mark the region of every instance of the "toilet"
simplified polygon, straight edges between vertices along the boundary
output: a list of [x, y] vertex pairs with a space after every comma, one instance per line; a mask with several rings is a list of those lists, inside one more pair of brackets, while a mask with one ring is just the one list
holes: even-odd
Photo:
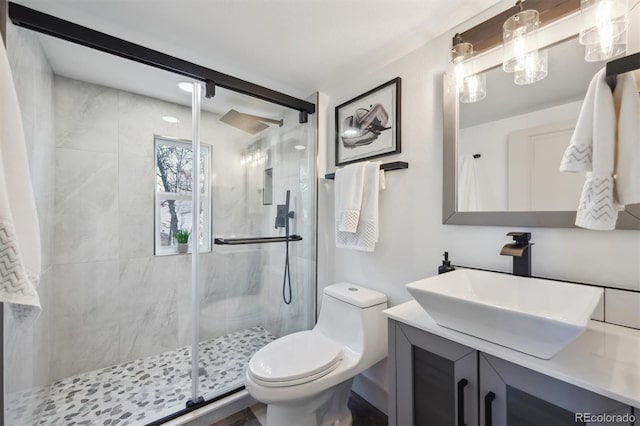
[[294, 333], [278, 339], [268, 344], [253, 355], [245, 372], [245, 386], [250, 395], [260, 402], [267, 404], [267, 426], [351, 426], [351, 414], [347, 406], [354, 376], [387, 357], [387, 322], [381, 311], [387, 308], [387, 295], [360, 286], [347, 283], [339, 283], [328, 286], [324, 289], [320, 314], [316, 326], [311, 330]]

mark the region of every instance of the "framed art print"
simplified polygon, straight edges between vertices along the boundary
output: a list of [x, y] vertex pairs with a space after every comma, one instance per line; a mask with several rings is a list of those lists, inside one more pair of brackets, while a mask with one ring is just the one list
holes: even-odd
[[398, 77], [340, 105], [335, 108], [336, 141], [335, 153], [337, 167], [355, 162], [399, 153], [401, 152], [400, 131], [401, 79]]

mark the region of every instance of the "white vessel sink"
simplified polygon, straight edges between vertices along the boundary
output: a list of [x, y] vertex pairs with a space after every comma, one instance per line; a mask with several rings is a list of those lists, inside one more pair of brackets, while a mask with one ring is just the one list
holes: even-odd
[[454, 271], [408, 284], [407, 289], [416, 300], [439, 325], [449, 328], [544, 359], [549, 359], [580, 335], [585, 329], [603, 293], [601, 288], [533, 278], [518, 277], [512, 275], [465, 269]]

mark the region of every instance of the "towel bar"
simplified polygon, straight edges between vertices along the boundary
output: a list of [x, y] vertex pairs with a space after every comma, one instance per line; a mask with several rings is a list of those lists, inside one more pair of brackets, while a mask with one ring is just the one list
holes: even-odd
[[[254, 244], [270, 243], [281, 242], [286, 242], [288, 238], [283, 236], [281, 237], [260, 237], [238, 238], [214, 238], [214, 245], [231, 245]], [[298, 235], [291, 235], [288, 239], [289, 242], [300, 241], [304, 238]]]
[[[409, 165], [405, 162], [398, 161], [398, 162], [385, 163], [381, 165], [381, 170], [388, 171], [404, 169], [407, 169]], [[330, 174], [325, 174], [325, 179], [327, 179], [331, 180], [335, 179], [335, 173], [328, 173]]]

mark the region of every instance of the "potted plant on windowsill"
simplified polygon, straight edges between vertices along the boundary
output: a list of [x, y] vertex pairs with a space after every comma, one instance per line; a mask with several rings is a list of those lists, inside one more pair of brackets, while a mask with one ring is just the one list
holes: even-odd
[[185, 229], [181, 229], [177, 231], [176, 232], [175, 237], [177, 241], [178, 254], [179, 253], [187, 253], [188, 249], [188, 244], [190, 233], [191, 232]]

